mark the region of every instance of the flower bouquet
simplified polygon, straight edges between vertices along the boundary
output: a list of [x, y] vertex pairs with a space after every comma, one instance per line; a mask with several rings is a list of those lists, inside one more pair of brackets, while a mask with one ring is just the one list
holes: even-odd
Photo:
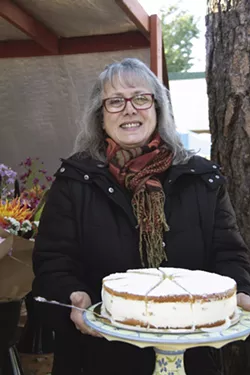
[[34, 160], [28, 158], [20, 164], [25, 173], [20, 176], [20, 185], [17, 177], [17, 173], [7, 166], [0, 164], [0, 301], [18, 300], [24, 297], [31, 289], [33, 279], [32, 262], [32, 252], [34, 244], [34, 239], [36, 235], [40, 217], [50, 183], [52, 179], [43, 168], [43, 164], [38, 158]]
[[[19, 165], [24, 170], [18, 179], [17, 173], [7, 166], [0, 164], [0, 305], [10, 301], [20, 302], [24, 298], [25, 303], [24, 310], [25, 325], [18, 343], [18, 348], [20, 352], [32, 353], [51, 352], [53, 344], [53, 332], [43, 327], [36, 316], [35, 306], [31, 291], [32, 287], [32, 282], [34, 277], [32, 267], [32, 253], [41, 215], [52, 179], [44, 168], [43, 163], [39, 158], [34, 159], [28, 158]], [[14, 308], [10, 305], [10, 310]]]

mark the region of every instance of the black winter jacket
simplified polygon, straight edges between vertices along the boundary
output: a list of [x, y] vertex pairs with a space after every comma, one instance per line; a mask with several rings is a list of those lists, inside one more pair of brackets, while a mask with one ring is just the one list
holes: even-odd
[[[56, 179], [52, 186], [40, 223], [34, 251], [34, 271], [36, 276], [33, 286], [33, 294], [68, 303], [70, 294], [74, 291], [86, 291], [90, 296], [93, 304], [101, 300], [100, 294], [102, 278], [111, 273], [124, 271], [128, 269], [141, 267], [138, 248], [139, 238], [136, 219], [132, 210], [130, 193], [118, 184], [105, 164], [89, 159], [79, 159], [75, 156], [63, 162], [56, 174]], [[161, 266], [207, 270], [230, 276], [236, 280], [239, 291], [250, 294], [250, 271], [248, 250], [239, 232], [232, 207], [225, 186], [225, 180], [216, 164], [195, 155], [187, 164], [173, 166], [161, 176], [166, 198], [165, 205], [165, 212], [170, 231], [165, 233], [163, 241], [168, 260]], [[69, 318], [69, 312], [61, 307], [47, 306], [42, 305], [40, 309], [45, 320], [50, 322], [58, 337], [56, 348], [54, 374], [78, 374], [78, 370], [81, 366], [85, 375], [96, 375], [100, 372], [111, 375], [133, 374], [151, 375], [153, 371], [154, 357], [152, 348], [142, 350], [127, 344], [112, 342], [80, 334], [76, 330]], [[112, 370], [108, 359], [111, 355], [117, 359]], [[94, 353], [101, 356], [100, 362], [94, 359]], [[70, 368], [73, 362], [76, 366], [74, 372]], [[122, 366], [118, 371], [119, 362]]]

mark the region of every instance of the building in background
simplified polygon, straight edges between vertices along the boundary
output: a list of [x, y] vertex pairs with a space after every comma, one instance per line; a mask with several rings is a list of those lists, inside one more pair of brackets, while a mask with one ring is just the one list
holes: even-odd
[[193, 150], [199, 155], [205, 157], [210, 160], [210, 158], [211, 138], [209, 133], [204, 133], [198, 134], [194, 132], [190, 131], [179, 131], [180, 136], [183, 143], [186, 149]]
[[169, 81], [172, 104], [176, 125], [182, 140], [186, 148], [195, 150], [200, 155], [209, 158], [210, 156], [211, 139], [209, 130], [208, 107], [208, 102], [205, 76], [204, 72], [187, 72], [185, 73], [169, 73]]

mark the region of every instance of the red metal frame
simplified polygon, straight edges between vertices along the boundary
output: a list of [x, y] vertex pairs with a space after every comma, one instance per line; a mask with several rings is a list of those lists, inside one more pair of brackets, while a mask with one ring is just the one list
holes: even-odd
[[102, 52], [115, 51], [136, 49], [145, 48], [149, 48], [149, 41], [138, 31], [133, 31], [129, 32], [116, 34], [98, 35], [89, 36], [74, 38], [66, 38], [60, 40], [60, 49], [59, 47], [60, 54], [68, 54], [87, 53]]
[[56, 35], [47, 28], [40, 22], [30, 15], [25, 11], [9, 0], [0, 0], [0, 16], [2, 17], [34, 40], [46, 50], [53, 53], [58, 53], [58, 39]]
[[150, 63], [151, 69], [164, 83], [168, 88], [168, 78], [166, 61], [163, 49], [161, 29], [161, 22], [157, 15], [148, 16], [144, 9], [137, 0], [115, 0], [116, 4], [122, 9], [127, 16], [136, 26], [139, 31], [107, 35], [98, 35], [70, 38], [59, 38], [53, 32], [23, 9], [18, 6], [10, 0], [0, 0], [0, 17], [2, 17], [30, 37], [33, 40], [0, 41], [0, 58], [27, 57], [37, 56], [56, 55], [103, 52], [144, 48], [150, 47], [150, 51], [151, 59]]
[[157, 15], [153, 15], [151, 16], [150, 17], [150, 47], [151, 65], [151, 69], [156, 75], [161, 81], [162, 79], [162, 63], [163, 59], [162, 52], [162, 37], [161, 22], [158, 16]]
[[4, 41], [0, 43], [0, 58], [27, 57], [37, 56], [62, 55], [101, 52], [108, 52], [122, 50], [128, 50], [144, 48], [149, 48], [149, 41], [138, 31], [133, 32], [123, 33], [117, 34], [99, 35], [71, 38], [63, 38], [59, 39], [59, 47], [57, 53], [50, 52], [45, 50], [33, 40]]
[[143, 35], [149, 39], [150, 39], [150, 32], [149, 17], [142, 6], [137, 1], [133, 0], [114, 0], [117, 4], [124, 12], [128, 17], [136, 26], [142, 33]]

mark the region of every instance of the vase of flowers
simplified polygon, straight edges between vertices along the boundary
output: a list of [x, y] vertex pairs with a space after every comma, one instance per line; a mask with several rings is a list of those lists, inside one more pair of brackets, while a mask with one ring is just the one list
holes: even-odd
[[[19, 179], [16, 172], [5, 165], [0, 164], [0, 302], [6, 303], [16, 301], [20, 302], [24, 298], [27, 311], [27, 318], [18, 345], [19, 352], [34, 353], [39, 353], [52, 352], [53, 342], [53, 332], [43, 327], [36, 316], [31, 290], [33, 278], [32, 263], [32, 251], [39, 224], [40, 217], [52, 179], [44, 168], [43, 163], [39, 158], [34, 159], [28, 158], [19, 165], [24, 170]], [[0, 305], [0, 320], [1, 318], [1, 303]]]

